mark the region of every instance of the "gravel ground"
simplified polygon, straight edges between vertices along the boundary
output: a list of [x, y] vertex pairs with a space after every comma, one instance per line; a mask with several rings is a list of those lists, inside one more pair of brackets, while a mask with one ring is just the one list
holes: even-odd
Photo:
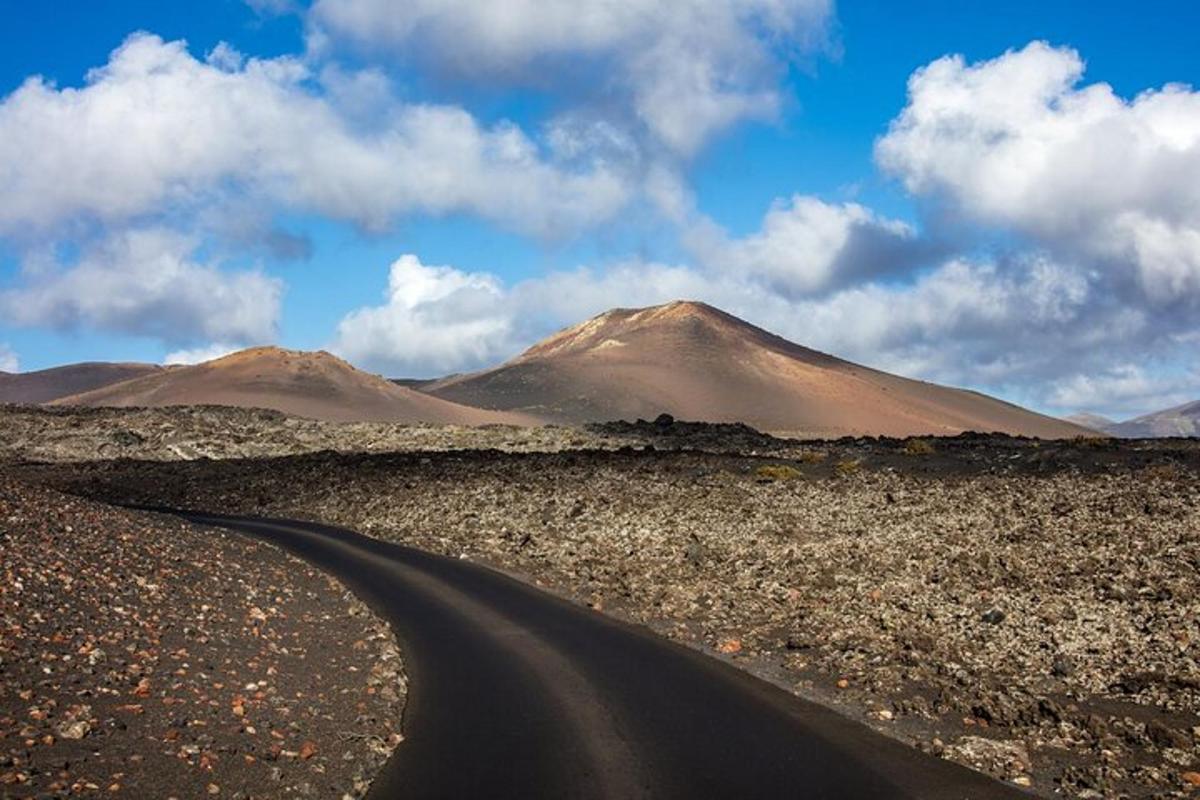
[[919, 747], [1054, 797], [1183, 797], [1200, 781], [1200, 598], [1200, 446], [1193, 442], [1116, 444], [1099, 440], [1056, 445], [1004, 438], [962, 437], [948, 440], [830, 442], [790, 451], [793, 458], [640, 451], [515, 454], [476, 452], [342, 456], [329, 453], [275, 460], [162, 464], [115, 462], [58, 468], [25, 466], [25, 472], [93, 496], [333, 521], [386, 538], [492, 563], [605, 611], [649, 624], [666, 635], [703, 647]]
[[0, 793], [4, 798], [103, 794], [134, 797], [360, 797], [397, 743], [405, 689], [398, 649], [389, 629], [337, 583], [277, 549], [226, 533], [194, 527], [168, 517], [121, 511], [0, 476]]

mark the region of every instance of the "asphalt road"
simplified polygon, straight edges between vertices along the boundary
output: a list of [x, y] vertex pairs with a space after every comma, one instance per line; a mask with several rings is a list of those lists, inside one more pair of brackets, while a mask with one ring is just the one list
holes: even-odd
[[793, 695], [719, 660], [568, 602], [485, 567], [375, 540], [346, 530], [305, 522], [185, 515], [196, 522], [230, 528], [275, 543], [337, 576], [390, 622], [400, 640], [410, 681], [404, 724], [405, 739], [371, 790], [371, 798], [930, 798], [952, 800], [1029, 797], [1022, 792], [879, 735], [863, 725]]

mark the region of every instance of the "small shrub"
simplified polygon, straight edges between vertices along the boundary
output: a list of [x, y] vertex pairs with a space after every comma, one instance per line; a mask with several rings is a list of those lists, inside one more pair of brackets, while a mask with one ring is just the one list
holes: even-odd
[[1114, 443], [1113, 437], [1098, 435], [1083, 435], [1073, 438], [1073, 443], [1082, 448], [1106, 448]]
[[845, 459], [835, 464], [834, 469], [835, 473], [839, 476], [849, 476], [858, 473], [861, 469], [861, 461], [857, 459]]
[[756, 478], [761, 482], [769, 482], [793, 480], [801, 477], [801, 472], [792, 466], [779, 464], [780, 465], [764, 465], [757, 468], [755, 472]]
[[928, 455], [934, 453], [935, 449], [932, 443], [927, 440], [918, 438], [910, 438], [906, 440], [903, 453], [913, 456]]
[[815, 450], [807, 450], [802, 452], [796, 457], [800, 462], [806, 464], [815, 464], [823, 462], [828, 456], [828, 452]]

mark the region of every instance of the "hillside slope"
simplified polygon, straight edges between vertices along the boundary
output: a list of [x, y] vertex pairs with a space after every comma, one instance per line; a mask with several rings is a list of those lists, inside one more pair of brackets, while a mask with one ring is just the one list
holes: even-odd
[[31, 405], [47, 403], [60, 398], [89, 391], [142, 376], [159, 373], [168, 369], [154, 364], [86, 362], [25, 373], [0, 373], [0, 403]]

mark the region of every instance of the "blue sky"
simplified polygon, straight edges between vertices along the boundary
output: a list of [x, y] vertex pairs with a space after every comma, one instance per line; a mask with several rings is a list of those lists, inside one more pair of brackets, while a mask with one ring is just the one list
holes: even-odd
[[[217, 0], [203, 4], [68, 0], [52, 4], [4, 3], [0, 40], [0, 176], [25, 203], [0, 218], [0, 366], [36, 369], [70, 361], [188, 359], [267, 341], [299, 348], [328, 347], [367, 368], [391, 374], [434, 374], [501, 361], [556, 327], [607, 308], [696, 295], [806, 344], [906, 374], [978, 388], [1051, 412], [1094, 410], [1122, 417], [1200, 396], [1194, 350], [1200, 329], [1200, 102], [1188, 87], [1200, 83], [1193, 41], [1200, 9], [1184, 2], [1121, 3], [1017, 2], [1003, 4], [694, 0], [676, 16], [645, 0], [590, 27], [544, 26], [514, 3], [502, 39], [486, 2], [415, 2], [406, 28], [383, 0], [322, 0], [314, 7], [277, 0]], [[934, 61], [948, 66], [910, 96], [909, 78]]]

